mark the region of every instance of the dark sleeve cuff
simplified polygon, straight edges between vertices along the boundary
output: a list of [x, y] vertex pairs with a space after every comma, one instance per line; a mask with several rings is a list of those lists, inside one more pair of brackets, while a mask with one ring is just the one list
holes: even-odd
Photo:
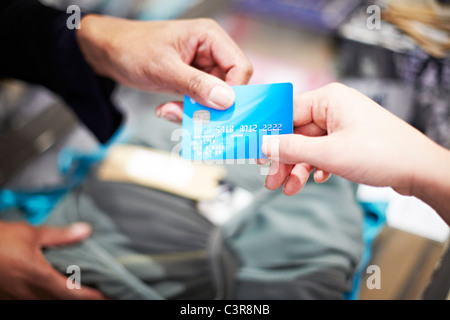
[[84, 58], [79, 47], [76, 37], [76, 30], [69, 30], [66, 25], [66, 20], [69, 16], [63, 15], [55, 22], [55, 34], [58, 39], [54, 55], [56, 57], [55, 64], [55, 74], [60, 84], [59, 93], [82, 121], [95, 135], [100, 142], [104, 143], [111, 137], [123, 121], [123, 117], [111, 100], [111, 96], [115, 87], [115, 82], [107, 78], [97, 76]]
[[19, 79], [25, 81], [42, 85], [61, 96], [73, 110], [78, 117], [94, 134], [100, 142], [106, 143], [123, 121], [122, 116], [111, 101], [111, 95], [116, 84], [109, 79], [97, 76], [85, 60], [80, 50], [76, 37], [76, 29], [69, 30], [66, 23], [71, 14], [45, 6], [34, 0], [0, 0], [0, 36], [2, 40], [2, 47], [0, 51], [0, 76]]

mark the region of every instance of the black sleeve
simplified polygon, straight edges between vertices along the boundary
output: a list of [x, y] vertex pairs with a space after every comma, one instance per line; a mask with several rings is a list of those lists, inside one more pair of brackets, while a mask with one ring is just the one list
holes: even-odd
[[78, 45], [76, 37], [76, 29], [71, 30], [65, 25], [70, 14], [45, 6], [34, 0], [0, 0], [0, 77], [7, 78], [14, 78], [37, 84], [43, 85], [61, 96], [77, 115], [102, 143], [108, 140], [122, 122], [122, 116], [111, 102], [110, 97], [115, 86], [113, 81], [95, 75], [92, 69], [85, 60]]

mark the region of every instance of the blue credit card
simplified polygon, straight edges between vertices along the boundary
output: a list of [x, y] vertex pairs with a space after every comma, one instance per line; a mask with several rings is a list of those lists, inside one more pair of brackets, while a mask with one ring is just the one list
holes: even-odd
[[264, 136], [287, 134], [293, 133], [293, 87], [291, 83], [276, 83], [272, 84], [233, 86], [235, 94], [235, 102], [232, 107], [226, 110], [216, 110], [201, 105], [189, 97], [185, 95], [184, 106], [184, 113], [182, 121], [183, 132], [182, 145], [182, 158], [196, 160], [256, 159], [266, 158], [261, 149]]

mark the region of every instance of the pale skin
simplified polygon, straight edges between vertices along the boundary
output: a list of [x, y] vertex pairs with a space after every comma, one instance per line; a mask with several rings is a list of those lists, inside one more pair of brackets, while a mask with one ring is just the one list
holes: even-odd
[[263, 145], [263, 152], [272, 160], [271, 169], [266, 179], [266, 188], [274, 190], [283, 186], [283, 192], [287, 195], [293, 195], [300, 191], [315, 167], [314, 180], [319, 183], [325, 182], [332, 173], [357, 183], [375, 186], [389, 186], [401, 194], [415, 196], [434, 208], [446, 223], [450, 225], [450, 151], [442, 147], [411, 126], [359, 92], [341, 84], [332, 84], [316, 90], [297, 95], [294, 100], [294, 134], [281, 136], [266, 140]]
[[[108, 77], [124, 85], [147, 91], [155, 91], [186, 95], [209, 107], [217, 109], [228, 109], [234, 102], [234, 93], [230, 86], [247, 84], [253, 72], [251, 64], [240, 49], [216, 22], [206, 19], [143, 22], [96, 15], [86, 15], [81, 22], [81, 29], [77, 31], [77, 39], [83, 55], [96, 74]], [[106, 299], [99, 291], [84, 287], [78, 290], [69, 290], [66, 285], [66, 278], [53, 269], [42, 253], [43, 248], [79, 242], [90, 236], [91, 228], [84, 223], [62, 228], [50, 227], [34, 227], [24, 223], [9, 223], [0, 221], [0, 298], [7, 299]], [[157, 115], [172, 121], [180, 121], [183, 113], [181, 101], [172, 101], [157, 107]]]

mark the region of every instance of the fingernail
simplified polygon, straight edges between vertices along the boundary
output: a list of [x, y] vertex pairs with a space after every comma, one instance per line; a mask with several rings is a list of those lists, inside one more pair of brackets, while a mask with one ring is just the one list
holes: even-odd
[[179, 121], [178, 117], [172, 114], [168, 113], [164, 115], [163, 114], [163, 118], [170, 121], [175, 122], [179, 122]]
[[86, 233], [90, 232], [91, 228], [90, 227], [87, 223], [81, 222], [77, 222], [79, 223], [74, 223], [70, 228], [70, 232], [75, 236], [85, 235]]
[[232, 106], [234, 102], [235, 96], [234, 92], [231, 88], [227, 88], [222, 86], [215, 86], [211, 91], [209, 95], [209, 101], [213, 104], [219, 107], [224, 108], [228, 108]]
[[159, 119], [160, 117], [161, 119], [162, 113], [160, 109], [157, 109], [156, 111], [156, 115]]
[[277, 137], [263, 136], [262, 152], [268, 157], [272, 159], [273, 160], [278, 160], [279, 156], [279, 140]]
[[268, 139], [265, 139], [263, 136], [262, 152], [268, 157], [270, 157], [269, 151], [268, 148]]
[[266, 135], [263, 135], [262, 151], [266, 156], [270, 158], [271, 152], [270, 148], [271, 142], [271, 137]]

